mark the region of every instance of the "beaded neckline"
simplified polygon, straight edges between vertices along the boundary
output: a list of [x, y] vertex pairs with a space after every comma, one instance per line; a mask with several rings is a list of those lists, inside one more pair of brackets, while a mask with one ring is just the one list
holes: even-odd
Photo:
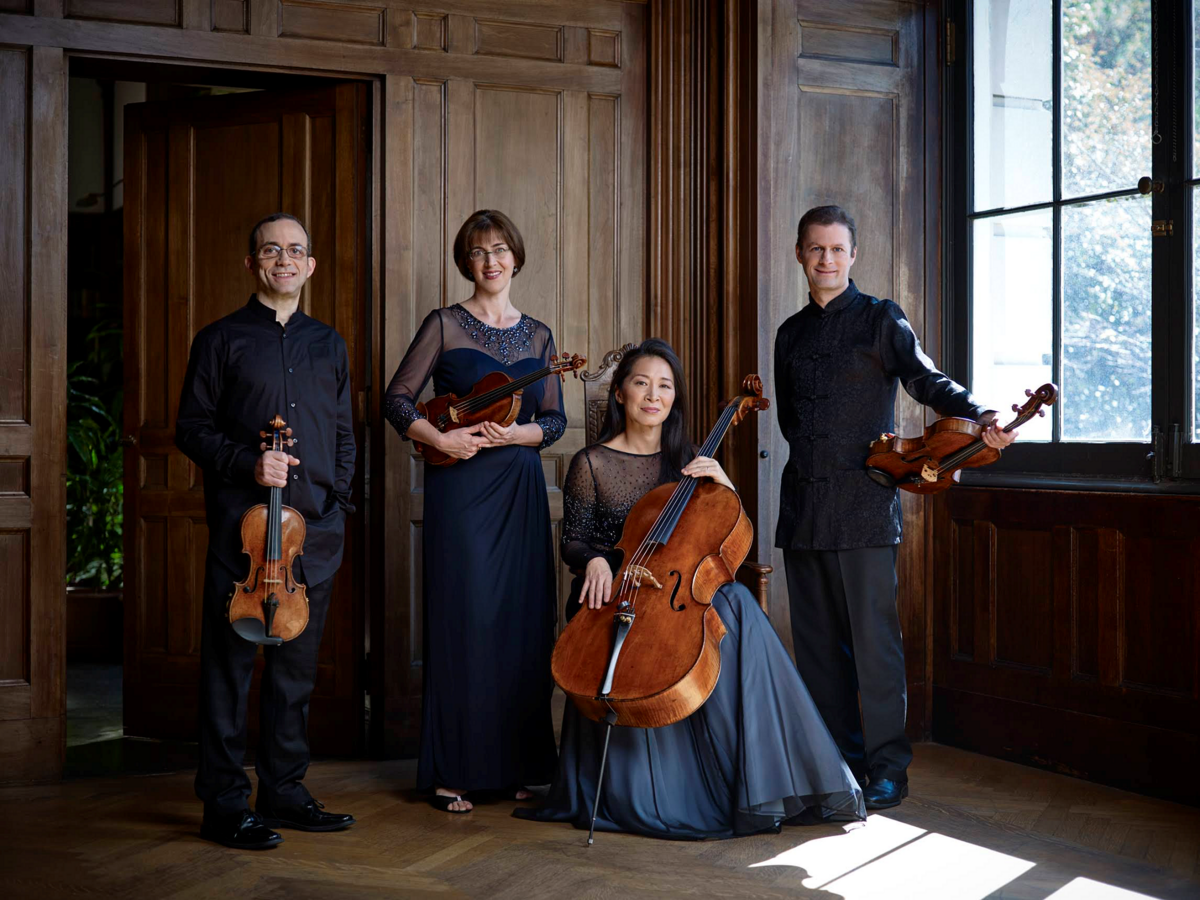
[[537, 322], [524, 312], [516, 324], [505, 328], [490, 325], [480, 320], [472, 314], [459, 302], [449, 308], [454, 313], [460, 324], [480, 346], [507, 366], [516, 361], [513, 356], [530, 347]]

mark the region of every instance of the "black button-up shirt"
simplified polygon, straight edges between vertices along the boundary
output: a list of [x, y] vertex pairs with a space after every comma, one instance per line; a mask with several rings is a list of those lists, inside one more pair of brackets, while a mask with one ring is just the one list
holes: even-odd
[[176, 445], [203, 470], [210, 552], [240, 577], [247, 571], [249, 559], [241, 552], [240, 519], [249, 506], [268, 502], [270, 489], [255, 482], [254, 469], [260, 454], [261, 433], [277, 413], [284, 418], [298, 442], [288, 451], [301, 462], [291, 467], [281, 500], [305, 516], [307, 528], [301, 567], [306, 583], [315, 586], [333, 575], [342, 558], [345, 513], [353, 512], [350, 495], [356, 450], [352, 426], [348, 358], [344, 340], [330, 327], [296, 310], [284, 326], [277, 322], [275, 311], [259, 302], [255, 294], [244, 307], [202, 329], [193, 340], [177, 417]]
[[777, 334], [774, 359], [775, 392], [779, 423], [791, 452], [783, 473], [775, 547], [790, 549], [835, 550], [897, 544], [901, 536], [901, 510], [897, 490], [874, 483], [864, 471], [869, 444], [885, 432], [894, 432], [894, 405], [899, 383], [919, 402], [933, 408], [939, 415], [978, 419], [986, 410], [962, 387], [937, 370], [923, 349], [899, 305], [860, 293], [851, 280], [847, 290], [823, 307], [812, 301], [782, 324]]

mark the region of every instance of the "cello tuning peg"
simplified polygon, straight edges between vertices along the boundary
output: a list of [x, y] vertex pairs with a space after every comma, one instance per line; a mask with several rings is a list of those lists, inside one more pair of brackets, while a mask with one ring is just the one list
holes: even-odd
[[1039, 417], [1044, 417], [1046, 412], [1042, 409], [1038, 409], [1037, 413]]
[[1034, 396], [1033, 395], [1032, 391], [1029, 389], [1025, 389], [1025, 396], [1030, 397]]
[[1015, 412], [1019, 412], [1020, 408], [1018, 404], [1012, 404], [1012, 411]]

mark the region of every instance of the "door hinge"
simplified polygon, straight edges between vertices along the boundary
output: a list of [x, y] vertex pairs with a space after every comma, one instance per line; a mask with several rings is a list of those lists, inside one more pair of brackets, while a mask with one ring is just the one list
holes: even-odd
[[956, 27], [954, 22], [949, 17], [945, 21], [945, 63], [948, 68], [956, 62]]
[[1173, 220], [1154, 220], [1152, 223], [1152, 237], [1169, 237], [1173, 236]]

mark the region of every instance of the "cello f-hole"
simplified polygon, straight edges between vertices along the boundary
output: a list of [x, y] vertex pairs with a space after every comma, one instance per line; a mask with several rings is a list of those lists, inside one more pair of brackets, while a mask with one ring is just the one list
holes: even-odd
[[682, 579], [682, 574], [675, 569], [668, 573], [668, 577], [672, 576], [676, 576], [676, 583], [673, 589], [670, 599], [670, 606], [673, 611], [682, 611], [686, 608], [686, 604], [681, 603], [677, 606], [675, 601], [681, 585]]

